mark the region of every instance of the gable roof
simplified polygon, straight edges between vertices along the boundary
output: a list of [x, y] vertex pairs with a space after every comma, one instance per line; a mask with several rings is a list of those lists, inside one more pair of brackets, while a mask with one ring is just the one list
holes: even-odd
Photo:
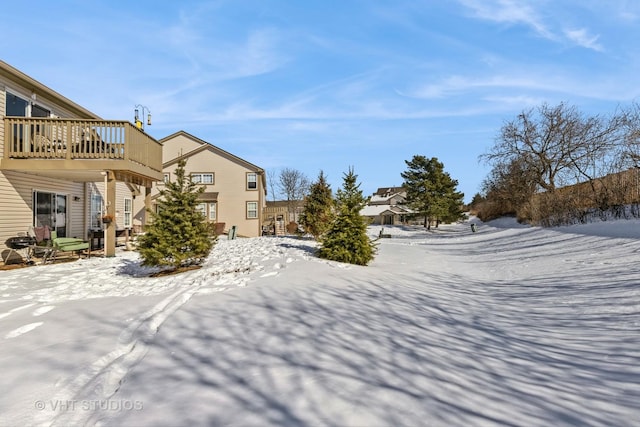
[[197, 148], [167, 161], [163, 163], [163, 168], [174, 164], [183, 159], [187, 159], [204, 151], [209, 151], [247, 168], [248, 169], [258, 173], [261, 177], [263, 188], [266, 194], [267, 185], [266, 184], [266, 174], [264, 173], [264, 169], [239, 157], [232, 154], [208, 142], [194, 136], [185, 131], [181, 130], [159, 140], [160, 143], [164, 145], [169, 141], [179, 136], [182, 136], [200, 144]]
[[402, 187], [380, 187], [382, 188], [378, 188], [374, 195], [381, 196], [385, 196], [385, 195], [401, 193], [407, 191]]
[[375, 205], [371, 206], [367, 205], [360, 211], [360, 215], [364, 216], [373, 217], [385, 214], [405, 214], [413, 212], [409, 209], [404, 207], [397, 206], [381, 205]]
[[183, 136], [201, 145], [197, 148], [173, 159], [166, 161], [162, 166], [169, 166], [177, 162], [182, 159], [191, 157], [196, 154], [203, 151], [208, 150], [231, 160], [248, 168], [257, 172], [264, 172], [264, 169], [216, 146], [208, 142], [194, 136], [182, 130], [158, 140], [165, 145], [166, 142], [179, 136]]
[[81, 118], [96, 119], [102, 118], [79, 105], [43, 84], [1, 60], [0, 61], [0, 75], [14, 82], [24, 88], [33, 92], [36, 96], [40, 96], [52, 101]]

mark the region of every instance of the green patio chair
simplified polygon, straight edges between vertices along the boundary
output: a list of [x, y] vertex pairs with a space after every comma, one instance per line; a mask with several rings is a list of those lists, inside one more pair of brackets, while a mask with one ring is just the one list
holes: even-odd
[[52, 244], [51, 249], [43, 258], [43, 263], [51, 262], [56, 259], [59, 252], [70, 252], [78, 254], [80, 251], [89, 250], [90, 243], [79, 238], [67, 237], [58, 237], [56, 231], [51, 231], [51, 240]]

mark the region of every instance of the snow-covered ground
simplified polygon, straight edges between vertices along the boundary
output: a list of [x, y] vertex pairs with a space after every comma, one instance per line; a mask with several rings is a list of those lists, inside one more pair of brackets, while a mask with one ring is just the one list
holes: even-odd
[[[481, 224], [473, 234], [468, 223], [443, 226], [431, 232], [418, 228], [384, 227], [393, 238], [379, 240], [379, 253], [369, 267], [351, 266], [315, 259], [313, 241], [268, 237], [219, 242], [203, 268], [178, 275], [148, 278], [149, 269], [140, 268], [136, 252], [119, 252], [115, 258], [98, 258], [0, 272], [0, 426], [54, 425], [353, 426], [548, 426], [553, 425], [640, 426], [640, 221], [609, 222], [553, 229], [523, 227], [510, 220]], [[372, 237], [381, 230], [372, 226]]]

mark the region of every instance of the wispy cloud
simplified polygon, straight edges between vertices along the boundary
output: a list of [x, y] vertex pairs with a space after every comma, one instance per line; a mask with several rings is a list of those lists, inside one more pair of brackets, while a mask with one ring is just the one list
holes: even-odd
[[535, 9], [524, 1], [508, 0], [459, 0], [461, 4], [472, 10], [478, 18], [508, 24], [521, 24], [531, 28], [539, 35], [546, 38], [551, 39], [555, 38], [553, 34], [547, 27]]
[[247, 36], [246, 41], [240, 46], [235, 55], [235, 61], [238, 71], [241, 76], [252, 76], [267, 73], [275, 70], [284, 65], [287, 61], [287, 57], [279, 47], [281, 39], [279, 32], [275, 29], [271, 28], [264, 28], [251, 31]]
[[462, 95], [469, 95], [469, 91], [476, 91], [482, 89], [511, 89], [516, 88], [530, 90], [554, 90], [554, 85], [547, 80], [538, 78], [532, 75], [509, 76], [503, 75], [495, 75], [490, 77], [480, 78], [475, 78], [458, 75], [454, 75], [443, 79], [435, 83], [431, 83], [413, 90], [401, 92], [403, 95], [417, 98], [432, 99], [443, 98]]
[[[591, 35], [589, 29], [583, 27], [579, 28], [563, 22], [562, 13], [554, 13], [552, 7], [559, 8], [558, 4], [550, 5], [546, 2], [532, 2], [525, 0], [458, 0], [461, 4], [473, 11], [475, 17], [481, 19], [504, 24], [525, 26], [533, 30], [535, 34], [548, 40], [559, 43], [566, 43], [601, 52], [605, 49], [599, 41], [600, 35]], [[619, 16], [624, 16], [628, 19], [632, 19], [633, 14], [624, 10], [619, 11]], [[540, 11], [545, 7], [545, 12]]]
[[592, 49], [598, 51], [603, 51], [604, 49], [602, 45], [598, 41], [600, 37], [599, 35], [593, 36], [589, 34], [587, 29], [582, 28], [580, 29], [574, 29], [570, 30], [568, 29], [564, 31], [567, 38], [572, 41], [576, 44], [585, 48]]

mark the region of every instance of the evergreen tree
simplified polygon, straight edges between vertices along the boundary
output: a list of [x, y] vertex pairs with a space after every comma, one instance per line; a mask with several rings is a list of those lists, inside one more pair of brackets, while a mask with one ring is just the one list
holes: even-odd
[[151, 223], [145, 228], [145, 232], [140, 239], [139, 251], [142, 258], [142, 265], [151, 266], [167, 265], [176, 268], [183, 266], [202, 263], [209, 253], [215, 241], [210, 235], [204, 215], [196, 209], [198, 202], [198, 196], [204, 191], [204, 187], [192, 182], [185, 174], [186, 160], [182, 159], [178, 163], [175, 173], [175, 181], [165, 183], [165, 188], [161, 191], [158, 200], [158, 213], [151, 212]]
[[428, 160], [425, 156], [417, 155], [410, 161], [405, 161], [408, 167], [407, 171], [400, 174], [404, 181], [403, 187], [407, 190], [407, 204], [414, 211], [416, 216], [424, 217], [424, 226], [430, 228], [431, 220], [451, 222], [464, 217], [462, 210], [464, 194], [455, 190], [458, 184], [457, 180], [452, 179], [448, 173], [444, 172], [444, 165], [434, 157]]
[[311, 185], [309, 195], [305, 198], [304, 209], [300, 217], [300, 223], [304, 228], [306, 232], [312, 235], [317, 241], [324, 235], [329, 228], [335, 216], [334, 209], [334, 203], [330, 186], [326, 181], [323, 171], [320, 171], [317, 181]]
[[366, 265], [373, 259], [375, 252], [375, 246], [366, 233], [367, 229], [367, 223], [364, 217], [359, 214], [367, 201], [357, 183], [357, 177], [351, 167], [344, 177], [343, 187], [336, 192], [337, 216], [322, 239], [322, 243], [317, 255], [321, 258], [360, 265]]

